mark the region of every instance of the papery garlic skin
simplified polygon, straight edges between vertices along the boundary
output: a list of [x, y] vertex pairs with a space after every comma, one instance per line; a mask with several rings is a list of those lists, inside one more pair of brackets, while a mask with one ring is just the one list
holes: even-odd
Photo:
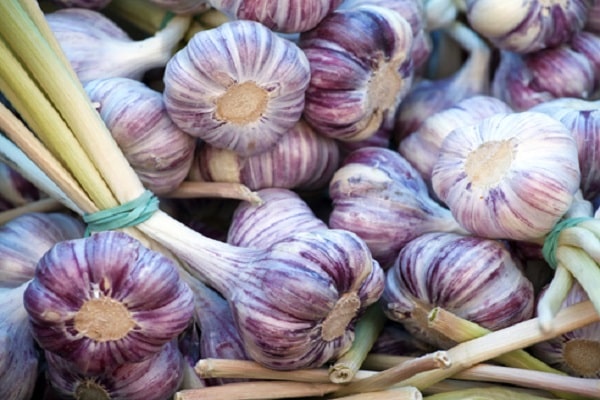
[[310, 63], [311, 75], [310, 84], [307, 91], [304, 118], [321, 134], [344, 141], [357, 141], [369, 138], [382, 126], [392, 127], [394, 114], [398, 106], [412, 84], [414, 72], [411, 56], [413, 37], [410, 24], [395, 11], [379, 6], [360, 6], [346, 10], [338, 10], [326, 17], [315, 29], [301, 34], [300, 46], [306, 54]]
[[90, 100], [97, 105], [98, 112], [125, 156], [145, 187], [158, 195], [166, 194], [178, 187], [186, 177], [191, 167], [196, 146], [196, 138], [179, 129], [170, 118], [166, 110], [161, 93], [150, 88], [145, 84], [134, 79], [117, 77], [89, 81], [83, 86]]
[[187, 43], [185, 47], [176, 53], [167, 64], [164, 76], [164, 99], [169, 115], [178, 127], [190, 134], [216, 147], [232, 150], [243, 156], [258, 154], [274, 146], [280, 138], [299, 121], [305, 104], [305, 94], [310, 78], [310, 70], [306, 56], [294, 43], [280, 37], [259, 23], [245, 20], [227, 22], [216, 28], [196, 33]]
[[590, 200], [600, 195], [600, 167], [598, 163], [600, 156], [600, 100], [592, 101], [574, 98], [559, 98], [534, 106], [530, 111], [542, 112], [554, 118], [564, 124], [572, 133], [577, 144], [579, 159], [579, 166], [581, 173], [581, 189], [584, 198]]
[[441, 147], [439, 155], [432, 172], [432, 186], [439, 199], [447, 205], [458, 222], [468, 231], [484, 237], [520, 240], [535, 240], [547, 234], [568, 210], [579, 187], [580, 181], [577, 147], [573, 136], [562, 123], [542, 113], [525, 111], [520, 113], [496, 114], [475, 125], [459, 127], [448, 134]]
[[520, 265], [503, 243], [499, 241], [450, 233], [433, 232], [424, 234], [406, 244], [400, 251], [393, 265], [387, 272], [385, 289], [381, 299], [385, 313], [390, 319], [402, 323], [410, 333], [434, 345], [446, 347], [450, 344], [427, 327], [427, 314], [433, 307], [439, 307], [491, 330], [497, 330], [531, 318], [534, 306], [533, 284], [523, 275]]
[[447, 209], [443, 207], [429, 196], [427, 187], [420, 175], [400, 154], [392, 150], [376, 147], [366, 147], [354, 151], [348, 155], [330, 182], [329, 193], [333, 206], [328, 223], [331, 228], [345, 229], [355, 233], [366, 242], [374, 256], [381, 264], [383, 268], [388, 268], [396, 257], [399, 250], [409, 241], [425, 232], [436, 231], [444, 231], [465, 232]]
[[493, 78], [491, 91], [492, 95], [504, 101], [516, 111], [524, 111], [538, 104], [560, 97], [573, 97], [586, 99], [592, 94], [596, 84], [596, 76], [592, 62], [588, 58], [565, 45], [539, 51], [535, 53], [524, 55], [504, 51], [500, 52], [500, 61]]
[[0, 226], [0, 287], [16, 287], [34, 278], [37, 263], [47, 250], [57, 243], [66, 240], [84, 237], [85, 227], [80, 220], [67, 214], [59, 213], [25, 213]]
[[160, 253], [148, 249], [132, 237], [117, 231], [99, 232], [87, 238], [64, 241], [53, 246], [39, 261], [34, 278], [29, 285], [24, 295], [24, 304], [30, 317], [33, 334], [40, 346], [76, 364], [79, 371], [88, 374], [105, 372], [125, 363], [138, 362], [147, 359], [160, 350], [162, 346], [184, 330], [193, 315], [193, 295], [189, 287], [180, 279], [174, 262]]
[[341, 4], [343, 0], [281, 0], [277, 1], [265, 0], [209, 0], [210, 4], [233, 19], [256, 21], [274, 31], [289, 33], [296, 33], [306, 31], [311, 29], [318, 25], [326, 16], [332, 12]]
[[216, 148], [205, 143], [200, 145], [194, 160], [194, 165], [190, 168], [189, 179], [195, 181], [234, 182], [243, 184], [252, 190], [274, 187], [303, 190], [318, 190], [326, 186], [329, 180], [339, 165], [340, 155], [338, 144], [335, 140], [318, 134], [304, 121], [300, 120], [269, 150], [256, 155], [244, 157], [230, 150]]
[[83, 399], [87, 398], [102, 399], [151, 400], [162, 400], [171, 398], [182, 382], [183, 374], [183, 357], [174, 341], [170, 341], [149, 358], [138, 363], [130, 363], [118, 365], [112, 370], [100, 375], [87, 375], [78, 370], [76, 365], [50, 352], [45, 352], [48, 364], [47, 373], [49, 382], [53, 389], [60, 395], [68, 398]]
[[8, 400], [31, 400], [38, 374], [39, 355], [30, 329], [28, 316], [23, 304], [23, 293], [27, 287], [28, 282], [13, 288], [0, 288], [0, 398]]
[[584, 27], [584, 31], [598, 34], [600, 31], [600, 4], [596, 1], [590, 8], [588, 11], [587, 18]]
[[21, 206], [33, 201], [40, 199], [44, 194], [21, 174], [13, 168], [4, 162], [0, 162], [0, 201], [5, 200], [10, 208]]
[[527, 53], [564, 44], [569, 41], [573, 34], [582, 30], [589, 12], [594, 0], [573, 0], [569, 1], [559, 0], [542, 1], [534, 0], [528, 1], [512, 0], [499, 2], [494, 0], [466, 0], [466, 16], [468, 21], [473, 28], [488, 39], [497, 47], [501, 49], [521, 53]]

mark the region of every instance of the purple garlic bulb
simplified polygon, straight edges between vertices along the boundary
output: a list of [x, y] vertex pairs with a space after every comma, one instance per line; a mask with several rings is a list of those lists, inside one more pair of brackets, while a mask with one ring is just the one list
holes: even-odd
[[228, 230], [227, 242], [233, 245], [244, 247], [267, 248], [286, 236], [296, 232], [305, 232], [328, 229], [327, 224], [316, 216], [304, 200], [295, 192], [282, 188], [266, 188], [256, 192], [263, 202], [259, 205], [254, 205], [247, 202], [241, 202], [235, 210]]
[[26, 213], [11, 220], [0, 227], [0, 287], [16, 287], [34, 278], [37, 262], [52, 246], [61, 241], [80, 238], [84, 236], [85, 226], [80, 220], [68, 214], [58, 213]]
[[56, 393], [66, 398], [107, 400], [112, 399], [143, 400], [162, 400], [171, 398], [180, 386], [183, 376], [183, 358], [174, 341], [169, 341], [148, 359], [135, 363], [127, 363], [119, 365], [111, 370], [99, 375], [91, 375], [83, 373], [79, 370], [77, 365], [51, 352], [45, 352], [48, 365], [47, 370], [48, 381]]
[[161, 93], [150, 88], [143, 83], [129, 78], [107, 78], [87, 82], [84, 87], [91, 101], [97, 104], [99, 114], [132, 167], [146, 187], [157, 195], [165, 194], [177, 188], [186, 177], [192, 164], [196, 145], [196, 138], [179, 129], [170, 118], [166, 110]]
[[187, 29], [189, 24], [189, 19], [182, 17], [175, 17], [160, 31], [153, 36], [138, 41], [134, 40], [120, 27], [113, 21], [98, 11], [84, 8], [65, 8], [46, 14], [46, 20], [78, 77], [84, 83], [90, 80], [112, 77], [124, 77], [140, 80], [145, 72], [157, 67], [164, 67], [172, 55]]
[[305, 119], [318, 133], [344, 141], [357, 141], [369, 138], [381, 127], [392, 127], [395, 111], [412, 84], [414, 69], [411, 56], [413, 37], [410, 24], [398, 13], [388, 8], [367, 5], [354, 8], [338, 10], [326, 17], [315, 29], [300, 34], [300, 46], [308, 57], [311, 73], [310, 84], [306, 93]]
[[573, 36], [573, 37], [569, 45], [571, 49], [587, 58], [593, 67], [595, 84], [594, 89], [594, 93], [590, 94], [590, 98], [597, 99], [598, 89], [600, 89], [600, 32], [596, 33], [592, 32], [583, 31]]
[[63, 241], [55, 245], [40, 259], [35, 274], [24, 295], [24, 303], [30, 318], [34, 337], [43, 349], [54, 353], [74, 363], [80, 372], [88, 374], [103, 373], [126, 363], [140, 362], [149, 358], [185, 329], [193, 315], [193, 295], [190, 289], [179, 277], [177, 268], [173, 261], [160, 253], [150, 250], [128, 235], [115, 231], [98, 233], [86, 238]]
[[556, 119], [565, 125], [572, 133], [576, 141], [578, 152], [579, 166], [581, 173], [581, 189], [584, 198], [591, 200], [600, 194], [600, 166], [597, 161], [600, 157], [600, 101], [591, 101], [574, 98], [560, 98], [536, 105], [530, 111], [542, 112]]
[[227, 15], [232, 19], [256, 21], [276, 32], [295, 33], [306, 31], [311, 29], [318, 25], [325, 17], [331, 13], [341, 4], [343, 0], [281, 0], [277, 1], [265, 0], [208, 0], [213, 7]]
[[365, 147], [349, 154], [330, 182], [329, 193], [333, 203], [333, 209], [329, 218], [329, 227], [339, 229], [344, 229], [354, 232], [366, 242], [375, 257], [385, 269], [389, 267], [399, 251], [407, 242], [424, 233], [434, 231], [465, 232], [452, 216], [449, 210], [443, 207], [429, 196], [427, 186], [417, 171], [398, 152], [378, 147]]
[[186, 46], [175, 54], [167, 64], [164, 76], [164, 100], [169, 114], [176, 125], [186, 132], [216, 147], [234, 151], [243, 156], [255, 155], [270, 149], [300, 120], [305, 102], [305, 94], [310, 78], [310, 70], [307, 58], [296, 44], [279, 36], [261, 24], [253, 21], [229, 21], [216, 28], [198, 32], [187, 42]]
[[500, 61], [492, 80], [492, 95], [504, 101], [516, 111], [524, 111], [538, 104], [560, 97], [573, 97], [586, 99], [592, 94], [596, 84], [596, 76], [592, 62], [583, 54], [577, 52], [565, 44], [564, 46], [550, 48], [524, 55], [504, 51], [500, 51]]
[[436, 346], [448, 347], [449, 343], [427, 327], [427, 313], [436, 306], [442, 308], [491, 330], [504, 328], [532, 317], [534, 305], [534, 297], [533, 286], [523, 273], [520, 265], [503, 242], [494, 240], [443, 232], [432, 232], [423, 234], [406, 244], [400, 251], [393, 265], [387, 272], [385, 289], [381, 299], [385, 313], [390, 319], [402, 323], [410, 333]]
[[580, 175], [576, 142], [571, 133], [562, 123], [547, 115], [538, 112], [527, 111], [518, 113], [497, 114], [487, 118], [475, 125], [458, 127], [447, 135], [441, 146], [439, 155], [432, 172], [432, 186], [439, 199], [448, 206], [454, 217], [466, 230], [482, 237], [521, 240], [536, 240], [546, 235], [569, 209], [580, 184]]
[[270, 149], [259, 154], [245, 157], [231, 150], [221, 149], [206, 143], [200, 145], [188, 178], [193, 181], [235, 182], [243, 184], [252, 190], [274, 187], [303, 190], [317, 190], [325, 187], [338, 167], [340, 160], [340, 153], [337, 141], [316, 133], [306, 122], [300, 120]]
[[600, 4], [596, 1], [588, 10], [587, 18], [584, 27], [584, 31], [585, 31], [597, 34], [600, 33]]
[[475, 30], [488, 39], [497, 47], [501, 49], [521, 53], [528, 53], [547, 48], [558, 46], [569, 41], [573, 34], [582, 30], [594, 0], [560, 1], [543, 1], [539, 0], [521, 1], [466, 0], [466, 16], [469, 23]]
[[398, 147], [399, 152], [421, 175], [429, 185], [431, 181], [431, 174], [443, 141], [448, 134], [456, 128], [477, 123], [483, 119], [498, 113], [509, 113], [513, 110], [504, 102], [494, 97], [485, 95], [476, 95], [467, 98], [444, 110], [438, 112], [426, 118], [418, 129], [407, 136], [401, 141]]
[[43, 195], [37, 187], [36, 187], [19, 172], [4, 162], [0, 162], [0, 203], [6, 202], [7, 208], [12, 208], [24, 205], [32, 201], [40, 199]]
[[[598, 379], [600, 376], [600, 323], [596, 322], [563, 334], [549, 340], [535, 344], [531, 350], [534, 355], [551, 366], [560, 370], [572, 376]], [[590, 299], [579, 283], [575, 282], [563, 302], [561, 308], [565, 308]]]

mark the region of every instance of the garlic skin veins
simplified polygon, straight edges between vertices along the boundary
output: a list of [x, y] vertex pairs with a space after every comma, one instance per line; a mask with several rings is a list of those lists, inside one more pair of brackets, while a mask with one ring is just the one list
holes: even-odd
[[471, 26], [500, 49], [522, 53], [528, 53], [543, 49], [557, 46], [568, 42], [573, 34], [583, 29], [588, 13], [594, 1], [588, 0], [567, 1], [563, 0], [534, 0], [528, 1], [512, 0], [500, 2], [492, 0], [466, 0], [466, 17]]
[[380, 127], [392, 127], [395, 111], [411, 86], [414, 74], [411, 52], [413, 41], [411, 26], [399, 13], [385, 7], [361, 5], [355, 8], [337, 10], [324, 19], [315, 29], [301, 34], [299, 44], [308, 57], [311, 73], [310, 84], [307, 90], [304, 117], [318, 133], [344, 141], [357, 141], [366, 139], [374, 135]]
[[213, 146], [234, 151], [243, 156], [256, 155], [271, 148], [299, 121], [305, 104], [305, 94], [310, 78], [310, 70], [307, 58], [296, 44], [279, 36], [258, 22], [241, 20], [226, 22], [218, 27], [197, 33], [167, 63], [164, 76], [164, 101], [170, 117], [179, 128], [191, 135], [199, 138]]
[[179, 129], [170, 118], [166, 110], [161, 93], [134, 79], [116, 77], [89, 81], [83, 86], [90, 100], [97, 105], [98, 112], [125, 156], [145, 187], [158, 195], [166, 194], [178, 187], [186, 177], [192, 164], [196, 143], [196, 138]]
[[23, 294], [28, 285], [28, 281], [12, 288], [0, 287], [0, 398], [8, 400], [29, 400], [32, 396], [38, 375], [39, 355], [30, 329], [28, 316], [23, 304]]
[[398, 252], [407, 242], [426, 232], [437, 231], [466, 233], [447, 209], [432, 199], [429, 195], [427, 186], [418, 172], [398, 153], [392, 150], [378, 147], [367, 147], [353, 151], [348, 155], [332, 179], [329, 186], [329, 195], [333, 204], [333, 209], [330, 214], [328, 224], [331, 228], [348, 230], [355, 233], [366, 242], [374, 256], [384, 268], [388, 268], [396, 257]]
[[463, 318], [479, 324], [491, 330], [501, 329], [530, 318], [533, 314], [534, 300], [533, 285], [524, 275], [517, 259], [513, 258], [506, 245], [499, 241], [474, 236], [440, 232], [430, 232], [422, 235], [407, 243], [400, 251], [393, 265], [387, 272], [385, 289], [381, 299], [385, 313], [390, 319], [402, 323], [410, 333], [434, 345], [446, 347], [449, 343], [427, 327], [427, 313], [436, 306], [454, 313]]
[[162, 254], [144, 247], [140, 242], [119, 231], [98, 232], [89, 237], [64, 241], [56, 244], [39, 260], [34, 277], [24, 294], [24, 305], [30, 317], [33, 334], [40, 346], [74, 363], [82, 373], [92, 374], [105, 372], [122, 364], [143, 361], [161, 349], [163, 345], [185, 329], [193, 314], [192, 293], [189, 287], [180, 279], [174, 262]]
[[232, 19], [249, 20], [258, 22], [270, 29], [277, 32], [288, 33], [297, 33], [309, 30], [318, 25], [326, 16], [332, 12], [341, 4], [343, 0], [281, 0], [277, 1], [265, 0], [208, 0], [213, 7], [227, 15]]
[[469, 232], [484, 237], [531, 241], [542, 237], [547, 234], [569, 209], [580, 184], [580, 175], [576, 142], [571, 133], [562, 123], [544, 114], [530, 111], [497, 114], [487, 118], [475, 125], [459, 127], [448, 134], [441, 146], [439, 155], [432, 172], [432, 187], [439, 199], [448, 206], [456, 220]]

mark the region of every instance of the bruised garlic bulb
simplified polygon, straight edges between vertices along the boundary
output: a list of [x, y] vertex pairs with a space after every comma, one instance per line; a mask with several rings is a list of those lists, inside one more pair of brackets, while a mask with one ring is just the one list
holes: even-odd
[[189, 173], [189, 180], [194, 181], [234, 182], [243, 184], [252, 190], [274, 187], [304, 190], [318, 190], [325, 186], [339, 165], [340, 153], [337, 142], [330, 138], [317, 134], [305, 121], [299, 120], [271, 149], [256, 155], [244, 157], [231, 150], [220, 149], [205, 143], [200, 145]]
[[484, 237], [520, 240], [533, 240], [541, 238], [549, 232], [568, 210], [579, 187], [580, 175], [576, 142], [571, 133], [562, 123], [542, 113], [525, 111], [519, 113], [497, 114], [487, 118], [475, 125], [459, 127], [447, 135], [441, 146], [439, 155], [432, 172], [432, 186], [439, 199], [449, 207], [454, 217], [468, 231]]
[[560, 45], [568, 42], [574, 33], [582, 30], [586, 20], [588, 12], [592, 6], [594, 0], [561, 1], [563, 0], [531, 0], [527, 1], [515, 0], [498, 2], [494, 0], [466, 0], [466, 16], [471, 26], [478, 32], [489, 39], [494, 45], [500, 49], [522, 53], [527, 53]]
[[176, 125], [186, 132], [216, 147], [232, 150], [243, 156], [258, 154], [271, 148], [299, 121], [303, 110], [305, 93], [310, 77], [310, 69], [305, 55], [294, 43], [280, 37], [259, 23], [245, 20], [227, 22], [216, 28], [196, 33], [180, 51], [175, 54], [167, 64], [164, 76], [164, 100], [169, 114]]
[[84, 87], [91, 101], [96, 103], [98, 112], [125, 156], [145, 187], [158, 195], [165, 194], [177, 188], [186, 177], [192, 164], [197, 139], [179, 129], [171, 120], [166, 110], [161, 93], [150, 88], [143, 83], [129, 78], [107, 78], [87, 82]]
[[427, 313], [435, 307], [440, 307], [491, 330], [501, 329], [530, 318], [533, 314], [534, 300], [533, 284], [524, 276], [518, 260], [513, 257], [506, 245], [499, 241], [471, 236], [440, 232], [424, 233], [406, 244], [400, 251], [393, 265], [388, 271], [386, 277], [386, 286], [381, 300], [386, 314], [390, 319], [400, 322], [414, 335], [435, 345], [446, 347], [449, 343], [427, 327]]
[[326, 17], [315, 29], [300, 34], [300, 46], [309, 58], [311, 74], [310, 83], [307, 91], [304, 118], [321, 134], [344, 141], [359, 141], [373, 136], [381, 126], [393, 127], [394, 113], [412, 84], [414, 69], [410, 52], [413, 44], [413, 37], [410, 25], [399, 13], [385, 7], [364, 5], [355, 8], [339, 10]]
[[39, 261], [34, 277], [24, 294], [24, 305], [30, 317], [33, 334], [40, 346], [74, 363], [80, 372], [88, 374], [105, 372], [125, 363], [139, 362], [147, 359], [157, 352], [169, 341], [186, 328], [193, 314], [193, 295], [190, 289], [179, 277], [177, 269], [173, 261], [160, 253], [147, 249], [140, 242], [117, 230], [98, 233], [86, 238], [63, 241], [53, 246]]
[[258, 22], [270, 29], [277, 32], [294, 33], [306, 31], [311, 29], [318, 25], [326, 16], [332, 12], [341, 4], [343, 0], [281, 0], [277, 1], [267, 0], [209, 0], [210, 4], [215, 8], [233, 19], [246, 20], [250, 20]]

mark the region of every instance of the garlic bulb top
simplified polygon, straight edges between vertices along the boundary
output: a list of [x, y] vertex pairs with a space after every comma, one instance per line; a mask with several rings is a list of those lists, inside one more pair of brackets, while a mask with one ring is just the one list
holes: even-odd
[[161, 93], [136, 80], [116, 77], [89, 81], [83, 86], [91, 101], [97, 104], [97, 110], [117, 143], [144, 185], [157, 195], [168, 193], [178, 187], [186, 177], [192, 164], [197, 139], [179, 129], [171, 120], [166, 110]]
[[393, 126], [394, 112], [412, 84], [414, 69], [410, 52], [413, 44], [413, 37], [410, 25], [400, 14], [388, 8], [363, 5], [356, 8], [337, 10], [324, 19], [315, 29], [300, 34], [300, 46], [309, 58], [311, 74], [310, 84], [306, 93], [305, 118], [319, 133], [341, 140], [358, 141], [372, 136], [382, 126]]
[[470, 24], [474, 29], [487, 38], [498, 48], [521, 53], [527, 53], [567, 43], [574, 33], [580, 31], [584, 26], [588, 12], [595, 1], [591, 0], [566, 1], [562, 0], [532, 0], [528, 1], [514, 0], [500, 2], [493, 0], [466, 0], [466, 16]]
[[304, 107], [304, 99], [310, 76], [310, 71], [307, 58], [296, 44], [279, 36], [260, 23], [244, 20], [227, 22], [216, 28], [198, 32], [187, 42], [186, 46], [175, 54], [167, 64], [164, 76], [164, 100], [169, 114], [176, 125], [186, 132], [216, 147], [229, 149], [245, 156], [257, 154], [269, 149], [299, 121]]
[[265, 0], [209, 0], [209, 3], [215, 8], [224, 13], [233, 19], [258, 21], [258, 22], [274, 31], [288, 33], [296, 33], [306, 31], [311, 29], [318, 25], [326, 16], [332, 12], [341, 4], [343, 0], [281, 0], [277, 1]]
[[414, 335], [432, 344], [445, 347], [448, 345], [447, 339], [441, 338], [427, 326], [427, 313], [434, 307], [440, 307], [454, 313], [463, 318], [479, 324], [491, 330], [497, 330], [532, 317], [534, 305], [534, 297], [533, 286], [522, 272], [521, 266], [502, 242], [490, 239], [442, 232], [431, 232], [422, 235], [409, 242], [400, 251], [393, 265], [387, 272], [385, 289], [381, 300], [384, 306], [384, 311], [390, 319], [400, 322]]
[[568, 210], [579, 187], [580, 181], [577, 147], [573, 136], [563, 124], [553, 118], [538, 112], [525, 111], [519, 113], [497, 114], [487, 118], [475, 125], [459, 127], [450, 133], [443, 142], [432, 172], [432, 186], [439, 199], [447, 205], [458, 222], [468, 231], [484, 237], [523, 240], [535, 240], [547, 234]]
[[147, 359], [159, 351], [162, 346], [184, 330], [193, 315], [193, 295], [189, 287], [180, 279], [173, 261], [160, 253], [148, 249], [138, 241], [123, 233], [116, 231], [99, 232], [86, 238], [63, 241], [56, 244], [40, 259], [34, 277], [24, 294], [24, 305], [30, 317], [34, 337], [43, 349], [54, 353], [74, 363], [80, 372], [92, 374], [105, 372], [126, 363], [139, 362]]

